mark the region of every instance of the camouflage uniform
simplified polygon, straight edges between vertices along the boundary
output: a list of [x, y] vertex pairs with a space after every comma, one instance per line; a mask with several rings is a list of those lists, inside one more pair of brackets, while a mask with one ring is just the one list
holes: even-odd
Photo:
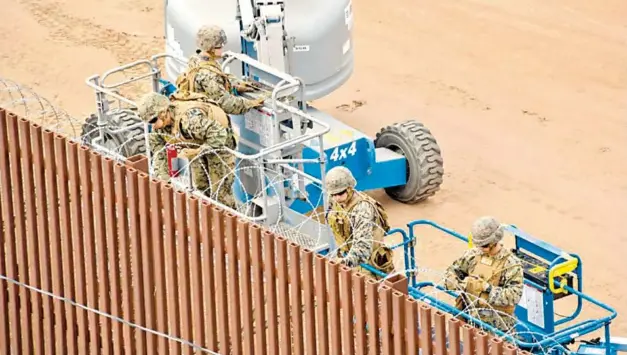
[[180, 92], [193, 92], [205, 94], [210, 99], [214, 101], [228, 114], [242, 114], [253, 108], [261, 105], [265, 97], [258, 99], [252, 100], [239, 96], [233, 95], [233, 87], [230, 81], [231, 77], [224, 73], [217, 61], [217, 57], [206, 54], [215, 48], [220, 47], [226, 43], [226, 36], [223, 30], [216, 26], [202, 26], [197, 33], [197, 45], [203, 52], [196, 55], [192, 56], [188, 62], [188, 68], [186, 72], [182, 73], [177, 80], [176, 86]]
[[360, 264], [368, 264], [387, 274], [394, 272], [393, 253], [383, 242], [384, 235], [390, 229], [384, 209], [377, 201], [367, 195], [353, 189], [356, 183], [350, 171], [344, 167], [337, 167], [332, 169], [327, 173], [326, 182], [328, 193], [334, 194], [347, 190], [348, 194], [348, 200], [341, 204], [333, 201], [327, 214], [327, 221], [333, 232], [337, 248], [337, 256], [342, 263], [350, 267], [356, 267], [362, 272], [380, 280], [380, 277], [360, 266]]
[[195, 188], [201, 191], [207, 196], [215, 199], [231, 208], [235, 208], [235, 203], [232, 193], [232, 187], [234, 180], [235, 159], [233, 155], [222, 149], [226, 148], [235, 149], [235, 143], [232, 132], [228, 125], [228, 120], [224, 112], [216, 106], [205, 102], [195, 101], [170, 101], [162, 95], [152, 93], [145, 96], [140, 104], [139, 114], [141, 118], [147, 121], [163, 110], [169, 110], [172, 118], [172, 124], [153, 131], [149, 136], [149, 140], [156, 178], [169, 180], [167, 155], [165, 150], [166, 144], [176, 144], [177, 148], [184, 148], [192, 150], [210, 148], [201, 152], [201, 157], [191, 157], [190, 171]]
[[523, 269], [521, 261], [509, 250], [502, 247], [493, 257], [483, 252], [480, 247], [498, 244], [503, 236], [503, 228], [493, 217], [482, 217], [473, 224], [472, 241], [478, 247], [468, 250], [447, 269], [445, 275], [447, 289], [460, 291], [461, 295], [457, 300], [456, 307], [461, 310], [465, 310], [468, 314], [504, 332], [511, 332], [516, 324], [514, 313], [515, 308], [522, 296], [523, 286]]

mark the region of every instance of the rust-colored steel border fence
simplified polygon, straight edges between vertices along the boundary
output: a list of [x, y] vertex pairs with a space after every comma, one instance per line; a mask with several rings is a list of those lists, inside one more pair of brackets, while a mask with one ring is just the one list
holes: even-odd
[[27, 120], [0, 109], [0, 170], [2, 229], [0, 239], [0, 354], [179, 354], [205, 353], [239, 354], [417, 354], [420, 348], [423, 355], [513, 355], [520, 350], [412, 299], [391, 283], [378, 283], [249, 222], [181, 192], [135, 168], [114, 161]]

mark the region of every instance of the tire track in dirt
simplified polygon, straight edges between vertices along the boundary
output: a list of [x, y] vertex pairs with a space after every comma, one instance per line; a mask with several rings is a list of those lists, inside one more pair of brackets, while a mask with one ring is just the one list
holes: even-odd
[[[74, 16], [64, 11], [62, 5], [57, 2], [45, 2], [38, 0], [23, 0], [19, 3], [29, 12], [37, 22], [49, 31], [49, 36], [55, 41], [59, 43], [77, 46], [85, 46], [104, 50], [112, 54], [119, 64], [127, 64], [139, 59], [143, 59], [162, 51], [163, 43], [163, 37], [143, 37], [111, 29], [93, 22], [87, 19]], [[137, 96], [150, 90], [145, 81], [127, 84], [120, 88], [120, 94], [132, 100], [137, 99]], [[127, 79], [139, 74], [140, 68], [132, 68], [119, 74]]]
[[70, 43], [74, 45], [82, 45], [105, 50], [113, 54], [119, 64], [128, 63], [151, 55], [163, 48], [163, 38], [159, 37], [145, 38], [122, 32], [116, 31], [94, 23], [86, 19], [76, 17], [64, 12], [60, 3], [45, 3], [40, 1], [24, 0], [19, 2], [33, 15], [37, 22], [48, 29], [52, 38], [61, 43]]

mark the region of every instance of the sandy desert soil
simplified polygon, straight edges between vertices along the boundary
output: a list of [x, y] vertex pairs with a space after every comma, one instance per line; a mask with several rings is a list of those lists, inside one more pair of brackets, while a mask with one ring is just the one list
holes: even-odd
[[[492, 214], [566, 250], [580, 254], [584, 261], [585, 290], [617, 308], [622, 314], [615, 323], [615, 335], [627, 335], [626, 267], [627, 235], [622, 227], [627, 209], [627, 45], [627, 2], [614, 0], [597, 3], [587, 0], [555, 1], [413, 1], [407, 0], [385, 1], [361, 0], [354, 2], [355, 22], [356, 69], [352, 79], [342, 88], [315, 105], [373, 136], [382, 124], [414, 117], [424, 122], [438, 138], [445, 160], [445, 182], [440, 192], [426, 203], [410, 207], [390, 200], [381, 191], [373, 194], [381, 198], [397, 226], [418, 218], [429, 218], [465, 233], [476, 216]], [[93, 95], [83, 82], [86, 77], [122, 63], [162, 51], [162, 1], [29, 0], [0, 0], [3, 15], [0, 24], [0, 75], [29, 86], [79, 118], [93, 111]], [[417, 255], [422, 266], [440, 270], [465, 248], [462, 244], [429, 232], [420, 239]], [[336, 107], [357, 99], [367, 103], [351, 113]]]

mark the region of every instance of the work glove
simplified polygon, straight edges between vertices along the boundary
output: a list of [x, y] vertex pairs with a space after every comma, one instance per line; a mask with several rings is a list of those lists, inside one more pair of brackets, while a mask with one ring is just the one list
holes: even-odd
[[201, 149], [202, 148], [184, 148], [178, 153], [178, 157], [182, 159], [185, 159], [190, 160], [200, 153]]
[[253, 107], [257, 107], [262, 106], [265, 100], [271, 96], [271, 93], [263, 93], [259, 98], [252, 100]]
[[370, 263], [376, 268], [386, 273], [390, 273], [394, 270], [393, 257], [393, 251], [386, 246], [381, 246], [375, 250], [370, 259]]
[[244, 82], [242, 82], [237, 84], [236, 83], [235, 89], [236, 89], [238, 93], [249, 92], [253, 91], [256, 89]]
[[486, 292], [489, 288], [490, 284], [486, 281], [480, 278], [472, 276], [469, 276], [464, 279], [466, 285], [465, 286], [466, 292], [470, 293], [474, 295], [479, 296], [482, 292]]

